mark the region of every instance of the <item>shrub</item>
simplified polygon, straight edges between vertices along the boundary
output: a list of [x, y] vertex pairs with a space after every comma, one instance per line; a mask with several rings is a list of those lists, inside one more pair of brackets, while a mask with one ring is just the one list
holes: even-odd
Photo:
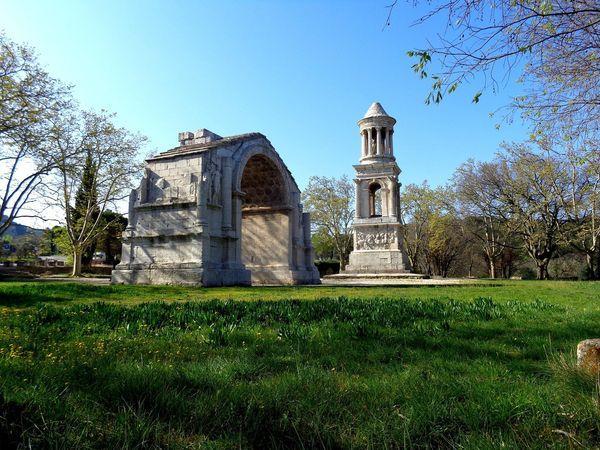
[[314, 262], [317, 268], [321, 277], [328, 275], [336, 274], [340, 272], [340, 262], [336, 260], [321, 260]]

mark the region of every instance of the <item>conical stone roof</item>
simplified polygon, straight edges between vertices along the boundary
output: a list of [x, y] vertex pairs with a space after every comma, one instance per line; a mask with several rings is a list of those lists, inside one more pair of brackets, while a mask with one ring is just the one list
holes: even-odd
[[374, 102], [369, 108], [363, 118], [378, 117], [390, 117], [383, 108], [379, 102]]

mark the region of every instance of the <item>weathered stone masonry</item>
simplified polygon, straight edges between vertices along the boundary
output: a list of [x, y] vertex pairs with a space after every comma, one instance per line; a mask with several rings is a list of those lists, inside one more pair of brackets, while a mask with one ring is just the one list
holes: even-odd
[[179, 135], [180, 146], [148, 159], [144, 176], [138, 188], [131, 191], [129, 202], [129, 224], [123, 235], [122, 261], [112, 273], [112, 283], [189, 284], [205, 286], [263, 284], [302, 284], [319, 282], [319, 275], [315, 267], [310, 235], [310, 216], [302, 211], [299, 189], [289, 171], [271, 144], [262, 134], [253, 133], [223, 138], [203, 128], [195, 133], [186, 132]]

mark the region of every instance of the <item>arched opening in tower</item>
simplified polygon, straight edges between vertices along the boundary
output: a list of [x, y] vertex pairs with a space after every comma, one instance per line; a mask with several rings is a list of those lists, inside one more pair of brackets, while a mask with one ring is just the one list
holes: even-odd
[[241, 233], [241, 258], [246, 268], [251, 270], [252, 284], [278, 283], [276, 270], [288, 266], [290, 250], [290, 231], [289, 208], [286, 204], [287, 195], [283, 175], [273, 161], [264, 155], [259, 154], [251, 157], [247, 162], [242, 173], [241, 188], [243, 195]]
[[381, 186], [379, 183], [375, 182], [369, 186], [369, 217], [380, 217], [382, 214], [382, 207]]

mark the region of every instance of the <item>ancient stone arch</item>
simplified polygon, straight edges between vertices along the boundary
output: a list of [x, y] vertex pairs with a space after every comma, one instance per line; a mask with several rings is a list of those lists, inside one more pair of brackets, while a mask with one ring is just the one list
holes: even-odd
[[313, 262], [313, 253], [310, 237], [310, 216], [302, 211], [300, 192], [291, 174], [271, 144], [262, 134], [253, 133], [223, 138], [203, 128], [195, 133], [180, 133], [180, 146], [148, 159], [144, 176], [138, 188], [131, 192], [129, 210], [129, 224], [123, 236], [122, 260], [112, 275], [113, 283], [194, 284], [207, 286], [245, 284], [292, 284], [319, 283], [319, 276]]

